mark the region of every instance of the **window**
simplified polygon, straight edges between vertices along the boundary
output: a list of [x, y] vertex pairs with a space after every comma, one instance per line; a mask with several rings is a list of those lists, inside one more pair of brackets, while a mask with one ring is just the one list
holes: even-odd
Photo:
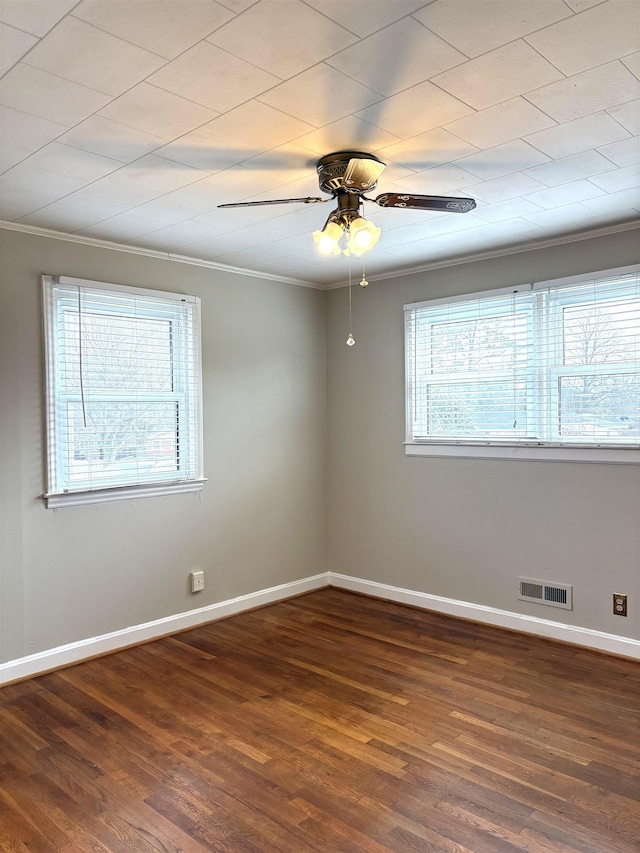
[[640, 274], [626, 270], [596, 278], [565, 280], [446, 300], [434, 300], [405, 306], [407, 401], [407, 453], [413, 455], [444, 455], [640, 462]]
[[60, 277], [43, 276], [47, 397], [46, 409], [48, 476], [46, 497], [48, 507], [198, 490], [204, 482], [202, 467], [199, 298]]

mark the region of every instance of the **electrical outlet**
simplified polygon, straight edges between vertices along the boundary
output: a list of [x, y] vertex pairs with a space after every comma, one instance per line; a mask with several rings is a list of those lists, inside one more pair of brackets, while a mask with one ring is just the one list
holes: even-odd
[[627, 595], [625, 594], [613, 593], [613, 611], [614, 615], [627, 617]]
[[194, 593], [204, 590], [205, 586], [204, 571], [194, 571], [190, 573], [190, 580], [191, 592]]

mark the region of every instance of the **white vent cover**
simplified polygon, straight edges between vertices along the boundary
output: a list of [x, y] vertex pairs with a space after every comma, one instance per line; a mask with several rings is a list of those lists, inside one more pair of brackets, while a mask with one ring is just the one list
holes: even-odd
[[572, 585], [559, 583], [551, 583], [546, 581], [528, 578], [518, 578], [519, 587], [518, 594], [519, 599], [561, 608], [571, 610], [572, 608]]

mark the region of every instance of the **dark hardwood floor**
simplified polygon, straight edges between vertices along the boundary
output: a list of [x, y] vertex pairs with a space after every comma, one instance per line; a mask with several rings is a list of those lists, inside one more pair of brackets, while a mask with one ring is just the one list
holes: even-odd
[[640, 849], [640, 665], [632, 662], [328, 589], [0, 689], [0, 850], [15, 853], [121, 853], [202, 853], [416, 853], [638, 853]]

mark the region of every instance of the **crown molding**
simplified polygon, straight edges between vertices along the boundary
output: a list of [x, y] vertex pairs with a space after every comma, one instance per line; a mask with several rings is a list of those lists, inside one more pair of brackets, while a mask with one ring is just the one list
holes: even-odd
[[[331, 283], [315, 283], [296, 278], [229, 266], [213, 261], [185, 255], [160, 251], [74, 234], [4, 220], [0, 220], [0, 229], [8, 230], [121, 252], [162, 260], [202, 267], [227, 273], [246, 276], [324, 291], [328, 291], [347, 287], [348, 283], [342, 278]], [[540, 241], [530, 241], [503, 248], [443, 259], [435, 262], [366, 276], [370, 282], [403, 277], [449, 267], [478, 262], [541, 249], [545, 249], [632, 230], [640, 229], [640, 219], [601, 228], [580, 232]]]
[[[640, 218], [608, 227], [575, 233], [545, 240], [521, 243], [499, 249], [476, 253], [469, 255], [443, 259], [432, 263], [378, 274], [367, 274], [368, 283], [403, 277], [453, 266], [461, 265], [486, 260], [573, 243], [632, 230], [640, 229]], [[342, 280], [322, 286], [323, 290], [333, 290], [347, 287], [348, 283]]]
[[99, 248], [117, 251], [156, 259], [197, 266], [224, 272], [252, 277], [314, 289], [325, 289], [325, 286], [295, 278], [257, 271], [244, 268], [233, 267], [209, 260], [173, 253], [165, 252], [79, 235], [4, 220], [0, 220], [0, 229], [8, 230], [38, 236]]

